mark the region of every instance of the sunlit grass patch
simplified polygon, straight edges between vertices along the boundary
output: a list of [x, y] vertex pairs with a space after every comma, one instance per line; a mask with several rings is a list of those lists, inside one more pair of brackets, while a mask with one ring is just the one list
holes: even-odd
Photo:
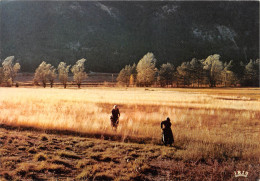
[[[220, 159], [235, 158], [246, 160], [251, 160], [259, 158], [260, 153], [259, 140], [260, 124], [259, 126], [260, 112], [259, 89], [162, 89], [152, 88], [153, 92], [142, 88], [108, 88], [64, 89], [18, 88], [1, 88], [0, 106], [1, 111], [0, 120], [0, 124], [22, 127], [36, 128], [42, 130], [57, 130], [66, 132], [81, 133], [89, 136], [126, 142], [150, 143], [160, 145], [161, 139], [160, 122], [169, 116], [173, 123], [172, 127], [175, 140], [175, 147], [179, 150], [178, 157], [183, 158], [185, 157], [194, 160], [206, 157], [211, 157]], [[38, 150], [43, 151], [52, 148], [58, 150], [62, 147], [54, 145], [60, 141], [49, 138], [47, 134], [34, 139], [40, 141], [52, 144], [40, 144], [34, 146], [35, 143], [28, 143], [25, 138], [12, 137], [7, 140], [10, 144], [18, 144], [22, 141], [26, 144], [30, 144]], [[64, 149], [71, 152], [74, 148], [85, 149], [91, 148], [93, 151], [106, 152], [106, 146], [96, 146], [88, 141], [66, 140]], [[113, 104], [119, 105], [121, 116], [119, 122], [119, 126], [116, 132], [111, 129], [109, 118]], [[205, 150], [205, 155], [201, 155], [201, 150]], [[231, 145], [229, 146], [218, 146], [220, 145]]]

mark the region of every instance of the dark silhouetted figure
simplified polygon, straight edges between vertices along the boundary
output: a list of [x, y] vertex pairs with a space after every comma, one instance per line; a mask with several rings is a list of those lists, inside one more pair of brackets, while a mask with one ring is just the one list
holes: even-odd
[[120, 113], [117, 105], [114, 105], [113, 109], [112, 110], [112, 114], [110, 118], [111, 122], [112, 129], [113, 128], [115, 128], [116, 129], [118, 125], [119, 121]]
[[172, 125], [170, 121], [170, 119], [168, 116], [167, 119], [161, 122], [162, 136], [162, 141], [164, 144], [165, 145], [169, 144], [171, 147], [174, 141], [173, 134], [171, 129], [171, 125]]

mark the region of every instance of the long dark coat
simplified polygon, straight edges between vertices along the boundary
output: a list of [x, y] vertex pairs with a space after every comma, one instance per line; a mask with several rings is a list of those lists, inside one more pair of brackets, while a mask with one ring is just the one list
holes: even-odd
[[174, 140], [173, 135], [171, 128], [171, 122], [167, 120], [161, 122], [161, 127], [163, 131], [162, 134], [162, 140], [165, 145], [170, 144], [170, 145], [173, 144]]

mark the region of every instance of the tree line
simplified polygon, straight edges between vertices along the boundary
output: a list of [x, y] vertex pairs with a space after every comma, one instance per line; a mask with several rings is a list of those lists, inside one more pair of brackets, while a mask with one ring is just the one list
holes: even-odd
[[[48, 64], [44, 61], [39, 65], [35, 72], [34, 79], [34, 84], [39, 84], [40, 81], [45, 89], [48, 80], [49, 82], [51, 87], [53, 87], [54, 80], [58, 77], [61, 83], [62, 83], [65, 89], [67, 86], [68, 79], [69, 75], [69, 71], [70, 69], [73, 74], [73, 78], [79, 89], [81, 85], [83, 81], [83, 80], [87, 78], [87, 74], [85, 71], [84, 62], [85, 64], [86, 59], [82, 58], [83, 59], [78, 60], [75, 65], [74, 64], [71, 68], [71, 65], [68, 65], [64, 62], [60, 62], [57, 69], [53, 66], [50, 64]], [[57, 73], [58, 70], [58, 75]]]
[[[152, 86], [152, 85], [164, 87], [170, 86], [183, 87], [208, 87], [225, 86], [223, 87], [232, 86], [252, 86], [259, 87], [259, 59], [251, 60], [246, 64], [241, 63], [237, 66], [233, 60], [223, 63], [220, 59], [220, 55], [217, 54], [211, 55], [204, 59], [199, 60], [194, 57], [191, 61], [183, 62], [176, 69], [173, 64], [169, 63], [163, 64], [158, 68], [155, 66], [157, 61], [153, 53], [148, 52], [137, 64], [127, 65], [119, 72], [117, 79], [118, 84], [129, 86]], [[33, 82], [37, 85], [41, 84], [45, 88], [48, 82], [52, 88], [55, 80], [58, 77], [65, 89], [67, 87], [69, 72], [71, 71], [73, 75], [73, 79], [79, 89], [83, 81], [87, 78], [84, 64], [87, 60], [83, 58], [76, 62], [72, 67], [64, 62], [60, 62], [57, 68], [43, 61], [35, 71]], [[21, 67], [19, 63], [14, 63], [14, 56], [8, 56], [2, 63], [2, 67], [0, 67], [0, 85], [12, 86], [16, 76]]]
[[[82, 58], [76, 62], [76, 64], [71, 67], [71, 65], [66, 65], [66, 63], [64, 62], [60, 62], [57, 68], [56, 68], [50, 64], [49, 64], [44, 61], [41, 63], [35, 71], [33, 81], [35, 85], [39, 85], [41, 83], [44, 88], [46, 87], [47, 83], [49, 83], [51, 88], [52, 86], [53, 88], [54, 81], [57, 77], [57, 75], [59, 79], [62, 84], [66, 89], [70, 70], [73, 74], [73, 78], [79, 89], [81, 85], [83, 81], [83, 80], [87, 78], [87, 73], [85, 72], [85, 68], [84, 64], [86, 60], [86, 59]], [[0, 85], [3, 84], [6, 86], [12, 86], [14, 82], [14, 80], [17, 74], [20, 69], [20, 64], [18, 63], [13, 64], [14, 58], [14, 56], [10, 56], [5, 59], [2, 64], [2, 67], [0, 67]]]
[[223, 63], [220, 59], [220, 55], [216, 54], [208, 56], [206, 59], [197, 60], [199, 59], [193, 58], [191, 61], [183, 62], [177, 68], [171, 63], [162, 64], [159, 69], [156, 66], [156, 59], [153, 53], [148, 52], [137, 64], [130, 65], [126, 65], [120, 72], [116, 80], [121, 84], [128, 86], [134, 86], [132, 85], [143, 86], [148, 86], [155, 85], [163, 87], [167, 86], [186, 87], [197, 87], [236, 86], [252, 86], [259, 87], [259, 59], [249, 61], [248, 64], [244, 64], [240, 61], [239, 65], [235, 65], [234, 61], [232, 60]]

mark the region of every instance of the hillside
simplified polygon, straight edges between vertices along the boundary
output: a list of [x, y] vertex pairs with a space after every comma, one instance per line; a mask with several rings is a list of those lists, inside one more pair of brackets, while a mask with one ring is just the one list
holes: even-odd
[[247, 2], [152, 2], [94, 2], [80, 1], [76, 2], [40, 1], [0, 1], [1, 25], [0, 38], [1, 52], [0, 56], [2, 60], [8, 56], [14, 55], [20, 63], [23, 71], [31, 72], [43, 61], [51, 62], [56, 67], [61, 60], [73, 65], [80, 58], [84, 57], [88, 60], [86, 66], [88, 70], [102, 72], [117, 72], [127, 64], [137, 63], [146, 52], [153, 52], [158, 60], [157, 66], [163, 63], [170, 62], [177, 66], [184, 61], [189, 61], [194, 57], [201, 59], [215, 53], [220, 54], [223, 61], [228, 61], [232, 59], [237, 62], [248, 62], [250, 58], [256, 59], [259, 55], [259, 2], [255, 1]]

